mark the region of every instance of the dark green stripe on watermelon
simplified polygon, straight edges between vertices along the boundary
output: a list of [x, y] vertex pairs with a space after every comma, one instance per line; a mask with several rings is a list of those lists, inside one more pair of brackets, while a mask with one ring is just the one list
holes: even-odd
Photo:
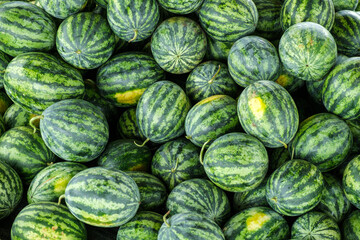
[[360, 118], [354, 120], [350, 120], [346, 121], [346, 122], [350, 129], [352, 133], [353, 137], [353, 145], [351, 149], [351, 152], [356, 154], [360, 154]]
[[2, 116], [0, 114], [0, 137], [4, 132], [5, 134], [6, 127], [5, 122]]
[[10, 58], [4, 53], [0, 51], [0, 90], [3, 87], [4, 75], [5, 70], [10, 60]]
[[[7, 110], [4, 114], [4, 116], [3, 116], [6, 128], [9, 129], [20, 126], [28, 126], [29, 124], [30, 119], [31, 119], [36, 116], [35, 114], [31, 114], [31, 113], [25, 110], [18, 105], [16, 104], [12, 104]], [[38, 127], [39, 125], [39, 120], [35, 125]]]
[[60, 0], [38, 0], [38, 2], [47, 13], [56, 18], [63, 19], [67, 18], [67, 17], [80, 11], [85, 7], [87, 3], [93, 1], [91, 0], [72, 0], [68, 1]]
[[360, 210], [354, 210], [343, 222], [343, 239], [345, 240], [349, 240], [360, 239]]
[[263, 37], [267, 39], [277, 39], [282, 33], [282, 29], [280, 23], [280, 13], [282, 5], [282, 0], [253, 0], [256, 6], [258, 13], [259, 18], [258, 23], [256, 27], [255, 34], [256, 35]]
[[117, 131], [119, 135], [123, 138], [128, 139], [135, 139], [144, 140], [145, 138], [142, 134], [140, 130], [136, 121], [136, 108], [131, 108], [126, 110], [125, 110], [120, 117], [117, 123]]
[[358, 182], [359, 184], [360, 168], [360, 155], [358, 155], [351, 160], [346, 167], [344, 171], [343, 178], [342, 180], [344, 192], [346, 197], [352, 204], [358, 208], [360, 208], [360, 188]]
[[183, 15], [191, 13], [199, 9], [200, 7], [204, 1], [205, 0], [158, 0], [162, 7], [166, 10], [172, 13], [179, 14]]

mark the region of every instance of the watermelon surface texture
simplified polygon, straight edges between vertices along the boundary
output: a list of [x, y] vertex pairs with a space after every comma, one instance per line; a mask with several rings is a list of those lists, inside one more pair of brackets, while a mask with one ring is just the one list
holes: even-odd
[[342, 181], [344, 192], [346, 197], [350, 202], [352, 204], [358, 208], [360, 208], [360, 189], [358, 185], [358, 179], [360, 172], [360, 155], [354, 157], [347, 165], [344, 171], [343, 177], [343, 181]]
[[57, 0], [39, 0], [38, 2], [39, 4], [47, 13], [56, 18], [63, 19], [67, 18], [67, 17], [76, 13], [84, 9], [87, 4], [88, 3], [92, 1], [93, 0], [73, 0], [69, 1]]
[[344, 240], [347, 240], [360, 239], [360, 210], [355, 210], [344, 220], [343, 225], [343, 234]]

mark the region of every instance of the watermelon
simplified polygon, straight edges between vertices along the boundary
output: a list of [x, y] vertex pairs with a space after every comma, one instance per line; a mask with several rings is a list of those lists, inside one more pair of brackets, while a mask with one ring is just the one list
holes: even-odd
[[278, 54], [276, 48], [267, 40], [263, 38], [256, 36], [248, 36], [242, 38], [235, 42], [231, 49], [229, 53], [228, 59], [229, 71], [236, 83], [243, 87], [245, 87], [256, 81], [262, 80], [266, 80], [275, 81], [279, 77], [280, 71], [280, 62]]
[[202, 178], [205, 174], [204, 169], [201, 165], [199, 160], [199, 156], [200, 150], [193, 144], [190, 141], [183, 138], [179, 138], [179, 139], [167, 142], [158, 148], [153, 157], [152, 162], [151, 168], [152, 174], [156, 176], [164, 182], [170, 191], [177, 185], [182, 182], [194, 178]]
[[284, 218], [280, 215], [267, 207], [253, 207], [242, 211], [234, 216], [225, 224], [224, 228], [224, 234], [227, 240], [244, 239], [252, 239], [256, 240], [265, 239], [271, 239], [284, 240], [288, 239], [290, 233], [288, 224]]
[[341, 235], [340, 230], [337, 224], [334, 219], [321, 212], [316, 212], [312, 211], [301, 216], [296, 219], [292, 226], [291, 231], [291, 235], [292, 239], [304, 239], [325, 240], [341, 240]]
[[52, 105], [45, 110], [41, 116], [40, 125], [41, 135], [46, 145], [59, 157], [67, 161], [84, 162], [90, 161], [98, 157], [105, 148], [109, 137], [109, 128], [105, 117], [101, 111], [94, 105], [84, 100], [78, 99], [69, 99], [67, 100], [63, 100]]
[[5, 122], [2, 116], [0, 114], [0, 136], [5, 132], [6, 128]]
[[50, 202], [44, 202], [38, 203], [31, 204], [22, 209], [20, 213], [16, 217], [11, 228], [11, 240], [23, 240], [46, 239], [60, 239], [83, 240], [87, 240], [87, 234], [85, 226], [73, 216], [65, 206]]
[[205, 57], [206, 59], [210, 60], [214, 60], [224, 62], [226, 63], [228, 58], [229, 53], [231, 48], [234, 43], [235, 42], [223, 42], [215, 40], [210, 37], [207, 37], [207, 51]]
[[270, 206], [279, 213], [288, 216], [299, 216], [313, 209], [321, 200], [324, 187], [323, 178], [322, 174], [316, 166], [306, 161], [297, 159], [288, 161], [275, 171], [273, 172], [268, 180], [266, 187], [266, 198]]
[[[4, 114], [3, 118], [7, 129], [10, 129], [19, 126], [28, 126], [31, 119], [37, 115], [33, 114], [30, 114], [32, 113], [28, 112], [16, 104], [12, 104], [7, 110]], [[39, 126], [39, 122], [38, 122], [34, 125]]]
[[130, 171], [126, 173], [134, 180], [137, 185], [139, 189], [140, 195], [140, 210], [145, 210], [154, 211], [159, 209], [165, 204], [167, 196], [167, 191], [165, 185], [156, 177], [150, 174], [142, 172]]
[[343, 222], [343, 239], [345, 240], [349, 240], [360, 239], [360, 210], [354, 210]]
[[10, 106], [13, 102], [11, 100], [4, 91], [0, 91], [0, 116], [3, 116], [6, 111]]
[[136, 108], [130, 108], [126, 110], [125, 110], [120, 117], [117, 123], [117, 131], [119, 135], [123, 138], [132, 139], [143, 139], [144, 141], [145, 137], [142, 134], [136, 121]]
[[6, 54], [1, 51], [0, 52], [0, 89], [3, 88], [4, 74], [6, 68], [10, 60], [10, 59]]
[[216, 61], [207, 61], [197, 66], [189, 75], [186, 81], [186, 92], [192, 102], [196, 103], [208, 97], [215, 95], [226, 95], [230, 96], [234, 98], [238, 96], [239, 89], [238, 86], [231, 77], [229, 73], [227, 65], [223, 63]]
[[147, 88], [141, 97], [137, 106], [136, 113], [136, 120], [139, 126], [141, 133], [149, 140], [156, 143], [163, 143], [181, 136], [185, 132], [184, 125], [186, 116], [191, 107], [190, 102], [184, 91], [176, 84], [169, 81], [159, 81]]
[[351, 149], [351, 152], [358, 154], [360, 154], [360, 118], [353, 120], [347, 120], [346, 122], [350, 129], [352, 133], [353, 137], [353, 145]]
[[65, 193], [65, 189], [67, 185], [71, 178], [79, 172], [87, 168], [83, 165], [78, 163], [68, 162], [60, 162], [51, 165], [45, 168], [38, 173], [31, 182], [27, 192], [27, 200], [29, 204], [33, 203], [44, 202], [58, 202], [59, 197]]
[[166, 203], [167, 207], [172, 215], [189, 212], [190, 213], [197, 213], [205, 216], [219, 224], [221, 226], [227, 219], [230, 215], [230, 203], [227, 196], [224, 191], [218, 188], [212, 183], [209, 180], [196, 178], [182, 182], [173, 189], [169, 195]]
[[93, 69], [97, 68], [106, 62], [112, 54], [115, 48], [115, 35], [112, 31], [105, 18], [104, 18], [99, 14], [88, 12], [84, 13], [79, 13], [66, 18], [60, 25], [57, 32], [56, 41], [56, 47], [60, 55], [66, 62], [79, 69]]
[[34, 133], [32, 128], [27, 126], [20, 126], [11, 129], [6, 132], [1, 136], [0, 141], [0, 160], [4, 161], [14, 168], [26, 184], [30, 184], [31, 180], [33, 179], [38, 172], [52, 163], [56, 160], [55, 156], [46, 146], [39, 133]]
[[258, 13], [258, 23], [256, 27], [255, 34], [256, 35], [263, 37], [267, 39], [276, 39], [282, 35], [282, 29], [280, 23], [280, 15], [282, 4], [282, 0], [253, 0], [256, 6]]
[[185, 125], [186, 138], [193, 142], [197, 146], [201, 147], [207, 142], [212, 141], [224, 134], [238, 130], [240, 125], [236, 115], [236, 101], [232, 98], [226, 95], [215, 95], [204, 99], [193, 106], [186, 116]]
[[269, 157], [269, 172], [270, 174], [278, 168], [287, 161], [291, 159], [290, 153], [289, 153], [288, 149], [284, 148], [275, 148], [271, 153]]
[[28, 111], [36, 114], [40, 114], [48, 107], [58, 101], [71, 98], [82, 98], [84, 94], [85, 89], [81, 74], [75, 69], [71, 67], [60, 59], [46, 53], [32, 53], [20, 54], [11, 61], [5, 71], [4, 80], [4, 86], [7, 93], [13, 101]]
[[205, 0], [198, 13], [199, 15], [200, 24], [210, 37], [216, 40], [224, 42], [234, 42], [240, 38], [254, 32], [258, 22], [258, 11], [253, 1], [249, 0]]
[[224, 234], [220, 228], [215, 222], [204, 216], [197, 213], [178, 213], [180, 214], [173, 215], [170, 219], [166, 220], [166, 214], [164, 217], [164, 222], [161, 227], [158, 234], [158, 240], [186, 240], [190, 239], [203, 240], [215, 239], [213, 240], [225, 240]]
[[121, 39], [131, 42], [138, 42], [146, 39], [151, 36], [156, 27], [160, 17], [158, 4], [156, 0], [112, 0], [108, 1], [107, 14], [108, 21], [111, 28], [116, 35]]
[[182, 74], [190, 72], [193, 69], [201, 62], [206, 53], [207, 45], [206, 35], [201, 28], [195, 21], [185, 17], [172, 17], [162, 22], [158, 27], [152, 36], [151, 45], [151, 50], [155, 60], [165, 71], [175, 74]]
[[0, 219], [6, 218], [15, 208], [19, 203], [22, 197], [23, 189], [23, 185], [21, 180], [19, 176], [13, 168], [4, 162], [0, 160], [0, 215]]
[[[284, 68], [283, 64], [281, 64], [280, 73], [279, 77], [274, 81], [283, 87], [290, 93], [296, 92], [299, 89], [305, 84], [305, 81], [302, 80], [293, 76]], [[306, 81], [306, 83], [314, 83], [312, 82]]]
[[247, 87], [240, 95], [237, 105], [237, 111], [240, 122], [245, 132], [258, 138], [266, 147], [273, 148], [277, 148], [283, 146], [286, 148], [288, 144], [294, 136], [298, 128], [299, 120], [299, 116], [297, 108], [294, 101], [289, 93], [281, 86], [271, 81], [257, 81]]
[[203, 0], [180, 0], [182, 1], [176, 0], [159, 0], [159, 2], [164, 9], [172, 13], [185, 15], [193, 12], [199, 9], [203, 3], [205, 1]]
[[111, 227], [116, 227], [126, 223], [132, 218], [133, 218], [140, 205], [140, 195], [139, 190], [134, 180], [127, 174], [119, 170], [111, 169], [107, 169], [100, 167], [93, 167], [82, 171], [75, 175], [69, 182], [65, 191], [65, 202], [72, 214], [81, 221], [92, 226]]
[[289, 150], [291, 154], [293, 154], [294, 158], [303, 159], [308, 161], [318, 167], [320, 171], [325, 172], [329, 171], [337, 167], [344, 161], [352, 146], [352, 133], [346, 122], [332, 114], [326, 113], [321, 113], [312, 116], [301, 122], [299, 129], [291, 143]]
[[130, 221], [125, 224], [120, 226], [117, 235], [117, 240], [124, 240], [122, 239], [131, 240], [137, 240], [141, 239], [152, 240], [157, 240], [159, 230], [163, 222], [161, 215], [157, 213], [148, 211], [141, 211], [136, 214]]
[[136, 106], [141, 96], [146, 89], [154, 83], [165, 78], [163, 70], [158, 65], [152, 57], [144, 53], [136, 52], [128, 52], [119, 54], [111, 58], [110, 60], [100, 67], [97, 73], [97, 85], [100, 95], [116, 106], [121, 107]]
[[91, 0], [74, 0], [66, 1], [66, 2], [62, 0], [38, 0], [38, 2], [47, 13], [56, 18], [63, 19], [67, 18], [67, 17], [76, 13], [80, 11], [85, 7], [88, 2], [91, 2]]
[[350, 10], [355, 11], [356, 7], [357, 9], [358, 3], [360, 1], [356, 0], [333, 0], [334, 5], [335, 9], [336, 12], [343, 10]]
[[343, 189], [346, 197], [350, 202], [352, 204], [358, 208], [360, 208], [360, 190], [358, 182], [360, 182], [358, 180], [360, 172], [360, 155], [358, 155], [351, 160], [346, 167], [344, 171], [342, 183], [343, 183]]

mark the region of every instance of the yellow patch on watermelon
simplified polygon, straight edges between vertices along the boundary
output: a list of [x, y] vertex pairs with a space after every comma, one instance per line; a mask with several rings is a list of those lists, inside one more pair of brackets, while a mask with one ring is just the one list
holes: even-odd
[[246, 220], [246, 226], [249, 231], [255, 231], [261, 229], [264, 224], [271, 219], [271, 217], [263, 213], [259, 212], [250, 217]]
[[289, 76], [283, 74], [282, 75], [281, 74], [277, 80], [276, 79], [276, 83], [277, 83], [282, 86], [284, 87], [288, 85], [290, 79]]
[[263, 117], [264, 114], [266, 109], [266, 105], [265, 104], [261, 98], [262, 97], [257, 97], [250, 99], [248, 103], [250, 109], [255, 117], [255, 118], [259, 119]]
[[63, 177], [65, 178], [60, 178], [55, 181], [54, 184], [54, 192], [57, 193], [63, 194], [65, 191], [65, 189], [67, 185], [71, 178], [72, 177]]
[[147, 171], [147, 166], [143, 164], [138, 164], [134, 166], [129, 169], [131, 171]]
[[136, 104], [146, 89], [147, 88], [143, 88], [141, 89], [131, 90], [126, 92], [120, 93], [116, 93], [114, 97], [115, 97], [118, 103], [125, 104]]
[[202, 105], [209, 102], [225, 97], [225, 95], [213, 95], [215, 96], [211, 96], [209, 97], [204, 99], [196, 104], [197, 105]]

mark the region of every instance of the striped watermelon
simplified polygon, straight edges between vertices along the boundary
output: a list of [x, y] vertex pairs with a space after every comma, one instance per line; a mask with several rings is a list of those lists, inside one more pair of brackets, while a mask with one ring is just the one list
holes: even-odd
[[335, 9], [336, 12], [343, 10], [350, 10], [355, 11], [356, 7], [357, 9], [358, 3], [360, 1], [356, 0], [333, 0], [334, 5]]
[[352, 134], [350, 129], [344, 121], [332, 114], [326, 113], [321, 113], [309, 117], [300, 124], [299, 129], [291, 143], [289, 151], [293, 154], [294, 158], [303, 159], [308, 161], [318, 167], [320, 171], [325, 172], [333, 169], [340, 165], [344, 161], [352, 146]]
[[145, 146], [139, 147], [134, 144], [134, 140], [126, 139], [121, 139], [110, 142], [105, 149], [98, 159], [98, 165], [107, 168], [112, 168], [124, 171], [143, 171], [147, 172], [149, 169], [152, 157], [152, 154], [149, 148]]
[[210, 37], [207, 37], [207, 51], [205, 57], [205, 58], [209, 60], [213, 60], [220, 61], [226, 63], [227, 61], [230, 50], [234, 43], [235, 42], [223, 42], [215, 40]]
[[158, 240], [185, 240], [189, 239], [204, 240], [214, 239], [219, 240], [225, 240], [224, 234], [220, 228], [215, 222], [204, 216], [197, 213], [178, 213], [180, 214], [173, 215], [170, 219], [166, 220], [164, 216], [165, 221], [162, 225], [159, 231], [158, 236]]
[[6, 69], [4, 77], [4, 86], [7, 93], [12, 100], [28, 111], [34, 113], [39, 114], [48, 107], [54, 103], [64, 99], [75, 98], [82, 98], [85, 90], [81, 74], [77, 71], [61, 60], [47, 53], [34, 53], [32, 52], [19, 55], [11, 61]]
[[19, 203], [22, 197], [23, 189], [23, 185], [21, 180], [19, 176], [14, 169], [4, 162], [0, 161], [0, 219], [6, 218], [15, 208]]
[[304, 160], [291, 160], [288, 161], [275, 171], [273, 172], [268, 180], [266, 187], [266, 197], [270, 206], [277, 212], [287, 216], [298, 216], [307, 212], [314, 208], [321, 201], [324, 186], [322, 174], [316, 166]]
[[230, 75], [226, 64], [216, 61], [207, 61], [197, 66], [189, 75], [186, 81], [186, 92], [192, 102], [196, 103], [208, 97], [215, 95], [226, 95], [230, 96], [234, 98], [238, 96], [239, 88]]
[[6, 127], [5, 122], [2, 116], [0, 114], [0, 137], [4, 132], [5, 134]]
[[137, 106], [136, 115], [136, 119], [142, 134], [149, 140], [156, 143], [163, 143], [181, 136], [184, 132], [185, 119], [187, 114], [191, 107], [190, 102], [184, 91], [177, 85], [169, 81], [160, 81], [155, 83], [145, 90], [144, 94], [141, 97]]
[[130, 171], [126, 173], [134, 180], [137, 185], [139, 189], [140, 195], [140, 210], [151, 210], [155, 211], [162, 207], [165, 203], [167, 196], [167, 191], [165, 185], [156, 177], [147, 173]]
[[241, 124], [245, 132], [258, 138], [266, 147], [275, 148], [283, 146], [286, 148], [288, 144], [294, 136], [298, 128], [299, 120], [298, 111], [294, 101], [289, 93], [281, 86], [271, 81], [257, 81], [247, 87], [241, 94], [238, 101], [237, 108], [238, 116]]
[[91, 2], [91, 0], [72, 0], [68, 1], [58, 0], [38, 0], [38, 2], [47, 13], [56, 18], [63, 19], [67, 18], [67, 17], [80, 11], [84, 8], [88, 2]]
[[152, 36], [151, 45], [151, 51], [157, 63], [166, 71], [175, 74], [181, 74], [190, 72], [193, 69], [201, 62], [206, 53], [207, 45], [206, 35], [201, 28], [195, 21], [185, 17], [172, 17], [162, 22]]
[[228, 58], [229, 71], [236, 83], [243, 87], [245, 87], [256, 81], [262, 80], [266, 80], [275, 81], [279, 76], [281, 67], [279, 57], [276, 48], [267, 40], [263, 38], [256, 36], [248, 36], [242, 38], [235, 42], [230, 51]]
[[[296, 92], [299, 89], [305, 84], [305, 81], [302, 80], [291, 75], [283, 66], [281, 63], [280, 74], [279, 76], [275, 82], [282, 86], [283, 87], [290, 93]], [[314, 83], [312, 82], [306, 81], [306, 83]]]
[[156, 176], [164, 182], [170, 191], [177, 185], [182, 182], [194, 178], [202, 178], [205, 174], [204, 169], [201, 165], [199, 160], [199, 156], [200, 150], [193, 144], [189, 141], [183, 138], [179, 138], [179, 139], [167, 142], [158, 148], [153, 157], [151, 166], [152, 174]]
[[343, 239], [345, 240], [349, 240], [360, 239], [360, 210], [354, 210], [343, 222]]
[[96, 106], [84, 100], [78, 99], [70, 99], [68, 100], [63, 100], [52, 105], [45, 110], [41, 116], [40, 125], [41, 135], [46, 145], [59, 157], [65, 160], [79, 162], [88, 162], [98, 157], [105, 148], [109, 137], [109, 131], [108, 124], [104, 115]]
[[87, 168], [83, 165], [78, 163], [68, 162], [60, 162], [51, 165], [45, 168], [38, 173], [31, 182], [27, 192], [27, 200], [29, 204], [33, 203], [44, 202], [58, 202], [59, 197], [65, 193], [65, 189], [67, 185], [71, 178], [79, 172]]
[[121, 39], [131, 42], [138, 42], [146, 39], [151, 36], [156, 27], [160, 17], [158, 4], [156, 0], [112, 0], [108, 1], [107, 14], [108, 21], [110, 26], [115, 34]]
[[55, 23], [50, 16], [48, 16], [44, 10], [38, 7], [33, 4], [20, 1], [14, 1], [12, 2], [8, 2], [0, 5], [0, 50], [13, 57], [25, 52], [48, 51], [54, 47], [55, 43], [56, 27]]
[[72, 214], [81, 221], [92, 226], [111, 227], [116, 227], [126, 223], [136, 214], [140, 204], [140, 195], [139, 190], [134, 180], [127, 174], [119, 170], [107, 169], [100, 167], [94, 167], [82, 171], [74, 176], [69, 182], [65, 191], [65, 202]]
[[59, 54], [66, 62], [79, 69], [93, 69], [97, 68], [106, 62], [112, 54], [115, 48], [115, 35], [112, 31], [105, 18], [104, 18], [99, 14], [88, 12], [84, 13], [79, 13], [66, 18], [60, 25], [57, 32], [56, 41], [56, 46]]
[[11, 232], [11, 240], [17, 240], [54, 239], [60, 239], [83, 240], [87, 240], [87, 234], [85, 226], [73, 216], [65, 206], [50, 202], [44, 202], [42, 203], [36, 203], [26, 206], [16, 217], [12, 225]]
[[253, 0], [256, 6], [258, 13], [258, 23], [256, 27], [255, 34], [259, 36], [263, 37], [267, 39], [276, 39], [282, 35], [282, 29], [280, 23], [280, 15], [282, 4], [282, 0]]
[[6, 54], [1, 51], [0, 52], [0, 89], [3, 88], [4, 74], [6, 68], [10, 60], [10, 59]]
[[321, 212], [316, 212], [312, 211], [303, 215], [296, 219], [292, 226], [291, 231], [291, 235], [292, 239], [304, 239], [325, 240], [341, 240], [341, 235], [340, 230], [337, 224], [334, 219]]
[[10, 106], [13, 102], [11, 100], [7, 95], [5, 92], [0, 90], [0, 115], [3, 116], [6, 111]]
[[166, 10], [172, 13], [185, 15], [186, 14], [192, 13], [200, 8], [204, 1], [204, 0], [158, 0], [162, 7]]
[[159, 230], [163, 222], [161, 215], [157, 213], [148, 211], [143, 211], [137, 213], [130, 221], [125, 224], [120, 226], [117, 235], [117, 240], [124, 240], [122, 239], [131, 240], [137, 240], [141, 239], [152, 240], [157, 240]]
[[199, 178], [185, 181], [181, 183], [174, 188], [169, 195], [166, 203], [167, 207], [172, 215], [189, 212], [190, 213], [197, 213], [205, 216], [219, 224], [220, 226], [227, 220], [230, 215], [230, 203], [227, 196], [224, 191], [218, 188], [212, 183], [208, 180], [204, 179], [197, 179]]
[[342, 184], [343, 182], [343, 189], [346, 197], [350, 202], [352, 204], [358, 208], [360, 208], [360, 189], [358, 184], [359, 180], [358, 179], [360, 175], [360, 155], [358, 155], [351, 160], [346, 167], [344, 171]]
[[236, 101], [232, 98], [226, 95], [215, 95], [204, 99], [193, 106], [186, 116], [185, 125], [186, 138], [193, 142], [195, 145], [200, 147], [210, 140], [212, 141], [224, 134], [238, 130], [240, 126], [239, 122], [236, 115]]
[[125, 110], [120, 117], [117, 123], [117, 131], [119, 135], [123, 138], [132, 139], [137, 139], [141, 140], [142, 138], [144, 141], [145, 137], [142, 134], [136, 121], [136, 108], [130, 108], [126, 110]]
[[154, 83], [165, 78], [164, 72], [158, 65], [152, 57], [144, 53], [136, 52], [127, 52], [115, 56], [99, 68], [97, 75], [97, 85], [102, 96], [113, 104], [119, 107], [136, 106], [141, 96], [146, 89]]
[[244, 239], [269, 239], [284, 240], [288, 239], [290, 233], [288, 224], [284, 218], [280, 215], [267, 207], [254, 207], [245, 210], [239, 213], [234, 216], [225, 224], [224, 228], [224, 234], [227, 240]]
[[205, 171], [208, 177], [214, 184], [227, 191], [238, 192], [248, 191], [257, 187], [265, 177], [268, 167], [268, 156], [264, 145], [257, 139], [249, 135], [242, 133], [229, 133], [218, 138], [211, 144], [205, 154], [203, 163]]
[[233, 42], [244, 36], [248, 35], [255, 31], [258, 21], [258, 12], [253, 1], [249, 0], [205, 0], [199, 11], [199, 19], [201, 25], [210, 37], [216, 40], [224, 42]]
[[46, 167], [56, 160], [55, 156], [46, 146], [44, 142], [38, 133], [33, 133], [33, 128], [25, 126], [20, 126], [11, 129], [1, 136], [0, 141], [0, 159], [7, 163], [15, 169], [22, 179], [26, 184], [30, 184], [31, 181], [39, 171]]
[[[9, 129], [19, 126], [28, 126], [31, 119], [37, 115], [33, 114], [30, 114], [32, 113], [28, 112], [16, 104], [12, 104], [7, 110], [4, 114], [4, 116], [3, 116], [6, 128]], [[39, 126], [39, 122], [38, 122], [34, 125]]]
[[270, 174], [278, 168], [287, 161], [291, 159], [290, 153], [289, 153], [288, 149], [281, 147], [283, 148], [278, 148], [274, 149], [270, 155], [269, 160], [269, 172]]

